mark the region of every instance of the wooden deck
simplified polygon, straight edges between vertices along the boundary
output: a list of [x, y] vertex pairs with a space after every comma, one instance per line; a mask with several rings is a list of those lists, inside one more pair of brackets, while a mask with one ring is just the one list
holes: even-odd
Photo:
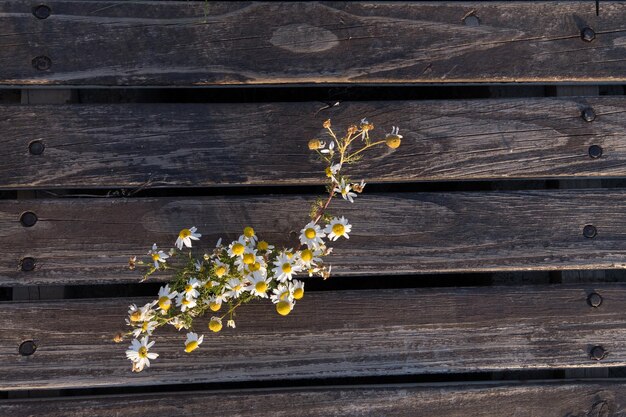
[[[0, 1], [0, 320], [0, 416], [265, 416], [274, 415], [321, 416], [616, 416], [626, 414], [626, 145], [626, 34], [626, 2], [590, 1], [491, 2], [352, 2], [56, 1], [37, 3]], [[169, 242], [181, 228], [193, 223], [203, 232], [203, 247], [211, 247], [218, 238], [235, 239], [247, 224], [275, 244], [288, 244], [306, 217], [311, 201], [323, 191], [320, 165], [306, 148], [308, 139], [322, 135], [324, 119], [344, 127], [365, 117], [374, 123], [379, 135], [399, 125], [404, 138], [399, 150], [385, 150], [355, 168], [351, 177], [368, 181], [367, 190], [354, 205], [341, 201], [335, 207], [354, 223], [350, 240], [338, 243], [329, 260], [334, 272], [329, 280], [305, 279], [308, 293], [289, 317], [279, 317], [268, 303], [252, 303], [240, 311], [236, 329], [209, 335], [193, 357], [184, 353], [176, 330], [161, 332], [159, 360], [141, 374], [132, 374], [124, 353], [128, 343], [114, 344], [113, 335], [123, 328], [128, 303], [147, 301], [170, 276], [158, 273], [145, 284], [127, 265], [129, 256], [144, 253], [151, 242]]]

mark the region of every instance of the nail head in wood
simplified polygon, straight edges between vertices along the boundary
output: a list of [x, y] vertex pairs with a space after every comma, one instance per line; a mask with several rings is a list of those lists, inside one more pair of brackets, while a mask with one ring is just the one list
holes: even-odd
[[34, 226], [38, 219], [35, 213], [31, 212], [24, 212], [20, 217], [20, 221], [23, 226], [26, 227], [30, 227]]
[[40, 19], [44, 19], [48, 18], [51, 14], [51, 8], [46, 5], [38, 5], [33, 8], [33, 14], [36, 18]]
[[581, 30], [581, 39], [586, 42], [590, 42], [594, 40], [596, 36], [595, 32], [592, 28], [588, 27], [586, 27]]
[[18, 350], [21, 356], [29, 356], [35, 353], [37, 347], [34, 341], [30, 340], [21, 343]]
[[599, 294], [594, 292], [595, 293], [591, 293], [588, 297], [587, 300], [590, 306], [597, 308], [598, 307], [602, 304], [602, 298]]
[[606, 352], [602, 346], [596, 346], [591, 350], [590, 355], [590, 357], [595, 360], [601, 360], [606, 356]]
[[583, 229], [583, 233], [584, 237], [589, 238], [594, 238], [597, 234], [597, 230], [595, 226], [591, 225], [585, 225]]
[[589, 147], [588, 152], [589, 156], [593, 159], [596, 159], [601, 157], [603, 153], [603, 148], [598, 145], [593, 145]]
[[476, 16], [472, 14], [469, 15], [463, 18], [463, 23], [467, 26], [479, 26], [480, 24], [480, 19]]
[[20, 264], [21, 270], [26, 272], [31, 271], [35, 269], [35, 259], [31, 257], [26, 257], [22, 259], [21, 258]]
[[29, 147], [29, 152], [33, 155], [39, 155], [43, 153], [45, 148], [45, 146], [42, 141], [37, 140], [35, 141], [30, 142]]
[[52, 63], [50, 58], [46, 56], [38, 56], [34, 58], [33, 57], [32, 63], [33, 67], [38, 70], [42, 71], [49, 70], [51, 67]]
[[590, 122], [594, 121], [596, 117], [595, 111], [591, 108], [585, 108], [582, 112], [582, 117], [585, 121]]

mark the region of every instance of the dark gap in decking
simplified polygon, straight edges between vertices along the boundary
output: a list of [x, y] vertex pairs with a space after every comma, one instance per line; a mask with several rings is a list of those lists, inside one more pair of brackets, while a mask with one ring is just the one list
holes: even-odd
[[[265, 381], [254, 381], [219, 383], [206, 383], [155, 385], [148, 386], [65, 389], [57, 391], [59, 397], [72, 397], [98, 395], [187, 392], [192, 391], [220, 391], [277, 388], [321, 388], [331, 386], [343, 387], [358, 386], [371, 386], [397, 384], [426, 384], [430, 383], [481, 382], [496, 380], [502, 382], [561, 380], [565, 379], [565, 371], [560, 369], [553, 370], [521, 370], [501, 372], [488, 372], [408, 375], [389, 376], [353, 377], [318, 379], [313, 379]], [[34, 398], [51, 397], [47, 390], [30, 390], [22, 391], [0, 392], [0, 398]]]

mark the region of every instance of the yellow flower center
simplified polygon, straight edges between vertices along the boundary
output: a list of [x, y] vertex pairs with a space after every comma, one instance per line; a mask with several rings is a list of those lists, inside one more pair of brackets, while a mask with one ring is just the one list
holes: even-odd
[[160, 255], [157, 253], [153, 253], [151, 256], [153, 261], [158, 261], [160, 259]]
[[193, 285], [189, 284], [188, 283], [185, 287], [185, 292], [189, 293], [190, 292], [194, 289]]
[[248, 238], [252, 238], [254, 235], [255, 234], [253, 228], [251, 227], [245, 227], [244, 230], [244, 236]]
[[142, 326], [142, 331], [145, 332], [148, 330], [149, 322], [144, 322]]
[[244, 264], [253, 264], [255, 260], [255, 258], [254, 254], [250, 253], [247, 253], [243, 255], [243, 260]]
[[211, 280], [208, 280], [204, 285], [205, 288], [207, 289], [211, 289], [213, 286], [213, 284]]
[[266, 251], [268, 249], [269, 245], [266, 241], [260, 241], [257, 245], [257, 249], [261, 250], [262, 251]]
[[141, 318], [141, 313], [139, 310], [135, 310], [130, 316], [131, 321], [139, 321]]
[[316, 237], [316, 233], [314, 228], [308, 228], [305, 230], [305, 234], [306, 238], [311, 239], [315, 238]]
[[179, 238], [184, 239], [190, 236], [191, 236], [191, 231], [188, 229], [182, 229], [179, 234]]
[[260, 293], [264, 293], [266, 292], [268, 287], [266, 282], [262, 281], [257, 283], [256, 282], [255, 287], [256, 291]]
[[249, 266], [250, 271], [252, 272], [257, 271], [261, 269], [261, 264], [258, 262], [256, 262]]
[[313, 256], [312, 250], [306, 249], [301, 252], [301, 259], [306, 262], [310, 262], [312, 260]]
[[138, 356], [141, 358], [147, 358], [148, 349], [144, 346], [143, 346], [138, 349]]
[[283, 272], [287, 274], [291, 273], [292, 269], [291, 265], [288, 263], [284, 263], [281, 268]]
[[218, 277], [222, 277], [226, 272], [226, 270], [225, 266], [221, 266], [221, 265], [216, 268], [215, 272]]
[[183, 298], [181, 304], [186, 306], [190, 304], [190, 300], [186, 299], [188, 298]]
[[293, 293], [293, 295], [294, 299], [299, 300], [304, 297], [304, 292], [303, 288], [296, 288]]
[[343, 236], [345, 232], [345, 228], [343, 224], [340, 223], [338, 223], [334, 225], [333, 224], [332, 231], [336, 236]]
[[326, 176], [330, 178], [333, 175], [331, 170], [330, 167], [327, 167], [325, 170]]
[[198, 348], [198, 342], [196, 341], [191, 341], [185, 345], [185, 352], [189, 353], [193, 351]]
[[284, 292], [280, 294], [279, 298], [282, 300], [283, 300], [287, 299], [290, 293], [289, 290], [285, 290]]
[[236, 291], [240, 291], [242, 289], [242, 285], [241, 284], [237, 284], [234, 288], [233, 286], [233, 290]]
[[221, 304], [217, 302], [213, 301], [209, 303], [209, 307], [212, 311], [216, 312], [220, 310], [221, 306]]
[[171, 301], [167, 296], [163, 296], [159, 298], [158, 304], [159, 306], [162, 310], [167, 311], [170, 309], [171, 305]]
[[210, 321], [208, 325], [209, 329], [214, 332], [218, 332], [222, 329], [222, 325], [221, 321], [217, 320], [210, 320]]
[[291, 311], [291, 305], [289, 302], [285, 301], [279, 301], [276, 305], [276, 309], [279, 314], [284, 316], [288, 315]]
[[401, 139], [399, 136], [395, 135], [388, 135], [385, 140], [385, 142], [389, 148], [394, 149], [395, 149], [399, 147], [401, 143]]
[[243, 254], [245, 249], [244, 245], [240, 243], [235, 243], [232, 247], [232, 251], [235, 255], [239, 256]]

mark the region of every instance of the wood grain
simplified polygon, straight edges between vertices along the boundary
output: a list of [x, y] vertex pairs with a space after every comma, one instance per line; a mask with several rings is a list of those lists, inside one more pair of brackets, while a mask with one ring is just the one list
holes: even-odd
[[[626, 365], [626, 321], [623, 312], [626, 307], [626, 285], [599, 285], [586, 287], [551, 286], [533, 287], [494, 287], [308, 292], [288, 317], [279, 316], [269, 301], [247, 305], [237, 313], [237, 328], [207, 335], [201, 348], [191, 356], [183, 352], [184, 334], [168, 328], [160, 332], [153, 350], [161, 355], [145, 373], [133, 374], [124, 355], [127, 343], [115, 345], [111, 340], [114, 333], [123, 329], [127, 305], [132, 302], [144, 303], [147, 299], [102, 299], [28, 303], [0, 302], [3, 313], [0, 317], [0, 390], [15, 390], [53, 388], [122, 386], [288, 380], [508, 370], [620, 366]], [[18, 355], [18, 347], [23, 340], [35, 340], [38, 347], [34, 355], [26, 357]], [[602, 361], [590, 360], [589, 351], [600, 344], [608, 354]], [[588, 306], [587, 297], [594, 290], [604, 298], [599, 309]], [[207, 334], [205, 317], [196, 321], [196, 331]]]
[[41, 399], [0, 402], [0, 414], [16, 417], [29, 417], [43, 415], [50, 417], [145, 417], [154, 415], [154, 410], [171, 417], [201, 417], [231, 415], [246, 417], [295, 415], [303, 417], [333, 416], [337, 415], [356, 417], [379, 415], [399, 417], [434, 417], [444, 416], [448, 417], [527, 416], [570, 416], [574, 417], [593, 416], [617, 416], [626, 412], [625, 383], [610, 381], [580, 383], [568, 382], [520, 384], [512, 383], [502, 384], [424, 385], [344, 386], [319, 388], [184, 392], [53, 399]]
[[[353, 204], [340, 200], [330, 206], [330, 213], [347, 216], [353, 226], [350, 239], [336, 242], [334, 253], [326, 259], [333, 265], [334, 276], [387, 275], [415, 273], [524, 270], [599, 269], [620, 269], [626, 267], [626, 192], [603, 190], [513, 192], [364, 194]], [[309, 196], [217, 196], [208, 198], [96, 199], [21, 200], [0, 202], [0, 281], [3, 285], [136, 282], [141, 273], [126, 270], [129, 256], [145, 254], [154, 241], [163, 249], [171, 248], [180, 229], [195, 225], [203, 235], [200, 248], [208, 251], [221, 236], [227, 241], [238, 237], [246, 225], [251, 225], [263, 239], [290, 247], [294, 246], [313, 199]], [[23, 211], [32, 211], [40, 218], [33, 227], [23, 227], [18, 220]], [[35, 271], [20, 271], [19, 263], [22, 257], [36, 258]], [[583, 227], [589, 224], [596, 226], [597, 236], [592, 239], [583, 237]]]
[[[373, 133], [379, 139], [394, 126], [400, 126], [404, 137], [401, 147], [394, 151], [384, 147], [371, 152], [363, 163], [354, 167], [354, 176], [373, 181], [398, 181], [523, 178], [605, 177], [626, 175], [625, 98], [564, 98], [440, 101], [358, 102], [346, 103], [318, 113], [322, 103], [188, 104], [141, 104], [42, 106], [0, 106], [0, 138], [4, 151], [0, 157], [0, 188], [48, 188], [201, 186], [291, 184], [320, 184], [323, 180], [322, 165], [307, 147], [309, 138], [329, 139], [322, 127], [323, 120], [330, 117], [339, 131], [367, 116], [377, 127]], [[41, 140], [46, 147], [43, 155], [29, 155], [28, 144], [33, 140]], [[581, 119], [581, 110], [592, 107], [598, 116], [591, 124]], [[603, 146], [602, 158], [593, 159], [588, 156], [589, 145]]]
[[[53, 15], [42, 21], [30, 14], [32, 5], [16, 0], [0, 2], [1, 52], [0, 83], [10, 85], [163, 85], [196, 86], [238, 84], [337, 83], [575, 82], [622, 82], [626, 80], [626, 68], [623, 64], [626, 12], [623, 2], [602, 2], [602, 14], [597, 17], [594, 2], [543, 1], [539, 2], [424, 2], [408, 3], [330, 2], [249, 2], [49, 1]], [[50, 69], [36, 70], [31, 61], [39, 56], [47, 56], [51, 61]], [[587, 26], [594, 28], [597, 36], [591, 43], [581, 40], [581, 30]]]

